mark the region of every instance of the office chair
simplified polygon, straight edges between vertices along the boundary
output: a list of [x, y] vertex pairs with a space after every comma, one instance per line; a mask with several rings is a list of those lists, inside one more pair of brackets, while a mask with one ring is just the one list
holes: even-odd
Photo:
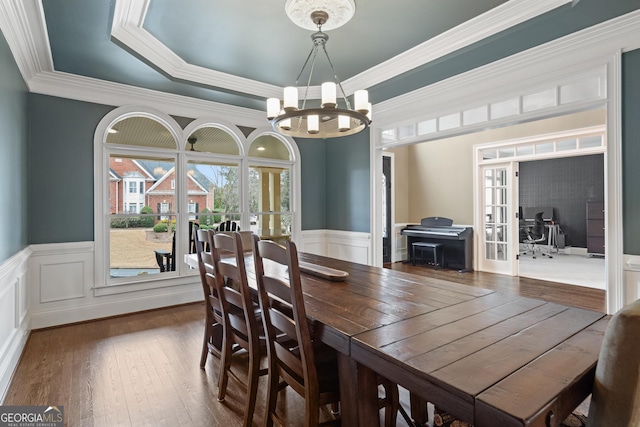
[[525, 231], [527, 236], [523, 242], [526, 246], [526, 249], [520, 255], [531, 253], [534, 259], [536, 258], [536, 254], [538, 253], [549, 258], [553, 257], [548, 253], [542, 252], [539, 245], [548, 241], [548, 237], [542, 216], [544, 212], [538, 212], [535, 216], [535, 224], [531, 227], [527, 227]]

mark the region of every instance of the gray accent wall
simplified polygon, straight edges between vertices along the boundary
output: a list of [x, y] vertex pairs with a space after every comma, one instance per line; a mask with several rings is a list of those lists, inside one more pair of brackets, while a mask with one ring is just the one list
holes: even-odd
[[29, 182], [28, 197], [29, 203], [28, 222], [29, 226], [28, 239], [30, 244], [90, 241], [94, 239], [94, 226], [93, 222], [94, 206], [93, 178], [94, 174], [93, 147], [95, 129], [102, 118], [114, 107], [36, 94], [29, 94], [29, 125], [30, 131], [29, 154]]
[[587, 248], [586, 209], [586, 202], [604, 202], [604, 154], [591, 155], [523, 162], [519, 166], [519, 204], [523, 209], [537, 207], [552, 207], [554, 211], [554, 219], [565, 235], [565, 244], [569, 246]]
[[0, 31], [0, 192], [2, 204], [0, 210], [0, 264], [27, 247], [27, 155], [28, 131], [28, 91], [3, 34]]
[[623, 190], [623, 217], [624, 253], [630, 255], [640, 255], [640, 49], [622, 54], [622, 57], [622, 135]]

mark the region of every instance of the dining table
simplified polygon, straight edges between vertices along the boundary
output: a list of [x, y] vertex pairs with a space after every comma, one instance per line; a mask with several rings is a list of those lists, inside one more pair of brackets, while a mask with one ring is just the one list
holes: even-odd
[[[609, 317], [603, 313], [492, 290], [419, 275], [301, 252], [299, 256], [306, 313], [312, 323], [314, 336], [337, 351], [340, 382], [342, 424], [350, 426], [379, 426], [377, 383], [379, 374], [411, 392], [412, 416], [417, 426], [426, 423], [426, 402], [430, 402], [454, 416], [477, 427], [514, 426], [556, 426], [590, 394], [601, 344]], [[245, 259], [250, 286], [256, 286], [252, 254], [248, 252]], [[185, 257], [187, 264], [197, 268], [197, 261], [192, 254]]]

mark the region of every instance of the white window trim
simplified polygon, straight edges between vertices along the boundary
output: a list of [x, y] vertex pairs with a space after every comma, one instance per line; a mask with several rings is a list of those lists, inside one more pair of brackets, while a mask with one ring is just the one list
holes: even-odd
[[[300, 154], [297, 146], [292, 138], [277, 134], [269, 127], [256, 129], [247, 137], [234, 125], [223, 120], [211, 118], [200, 118], [193, 121], [184, 129], [170, 116], [156, 109], [140, 106], [127, 106], [118, 108], [105, 115], [98, 125], [94, 137], [94, 235], [95, 245], [94, 258], [95, 296], [109, 295], [170, 286], [192, 284], [200, 280], [197, 271], [191, 270], [181, 261], [182, 254], [186, 253], [187, 245], [185, 240], [180, 248], [176, 248], [176, 273], [159, 277], [152, 275], [144, 277], [135, 276], [128, 281], [107, 284], [108, 268], [106, 256], [109, 252], [109, 222], [104, 220], [109, 204], [109, 182], [103, 178], [109, 174], [109, 153], [120, 152], [134, 155], [141, 154], [148, 154], [148, 151], [134, 147], [105, 144], [108, 129], [116, 123], [130, 117], [146, 117], [157, 121], [170, 131], [179, 148], [178, 150], [155, 149], [155, 154], [175, 159], [176, 176], [186, 172], [189, 160], [207, 158], [209, 153], [200, 153], [196, 156], [189, 152], [187, 139], [196, 129], [207, 126], [214, 126], [225, 130], [235, 138], [239, 146], [240, 156], [209, 155], [217, 160], [226, 159], [237, 161], [241, 172], [240, 196], [241, 202], [242, 228], [248, 230], [250, 226], [248, 203], [248, 186], [243, 184], [248, 181], [248, 163], [256, 164], [246, 156], [252, 143], [258, 136], [271, 135], [282, 141], [291, 153], [291, 160], [287, 163], [291, 169], [291, 212], [293, 219], [292, 240], [297, 240], [301, 237], [300, 190]], [[187, 179], [179, 179], [175, 213], [180, 235], [188, 235], [188, 221], [181, 221], [181, 216], [188, 217]], [[259, 158], [260, 162], [274, 164], [267, 159]]]

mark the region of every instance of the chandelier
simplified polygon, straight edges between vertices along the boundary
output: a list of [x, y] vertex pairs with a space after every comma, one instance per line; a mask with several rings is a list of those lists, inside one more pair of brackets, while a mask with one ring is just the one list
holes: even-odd
[[[333, 64], [326, 49], [326, 43], [329, 37], [322, 30], [323, 25], [329, 20], [329, 12], [336, 14], [330, 28], [336, 28], [350, 19], [355, 11], [355, 3], [351, 0], [326, 0], [314, 3], [312, 7], [308, 1], [288, 0], [285, 9], [289, 17], [298, 25], [307, 29], [311, 23], [319, 30], [311, 35], [313, 46], [296, 79], [294, 86], [285, 87], [283, 101], [277, 98], [268, 98], [267, 103], [267, 118], [275, 131], [288, 136], [307, 138], [331, 138], [355, 134], [367, 128], [371, 122], [371, 105], [368, 100], [368, 92], [364, 90], [356, 90], [353, 97], [354, 109], [351, 105], [338, 78]], [[308, 96], [318, 49], [322, 49], [333, 72], [334, 81], [321, 83], [321, 105], [309, 106]], [[298, 82], [309, 63], [310, 69], [301, 107], [299, 109]], [[344, 105], [340, 105], [337, 95], [338, 88]]]

